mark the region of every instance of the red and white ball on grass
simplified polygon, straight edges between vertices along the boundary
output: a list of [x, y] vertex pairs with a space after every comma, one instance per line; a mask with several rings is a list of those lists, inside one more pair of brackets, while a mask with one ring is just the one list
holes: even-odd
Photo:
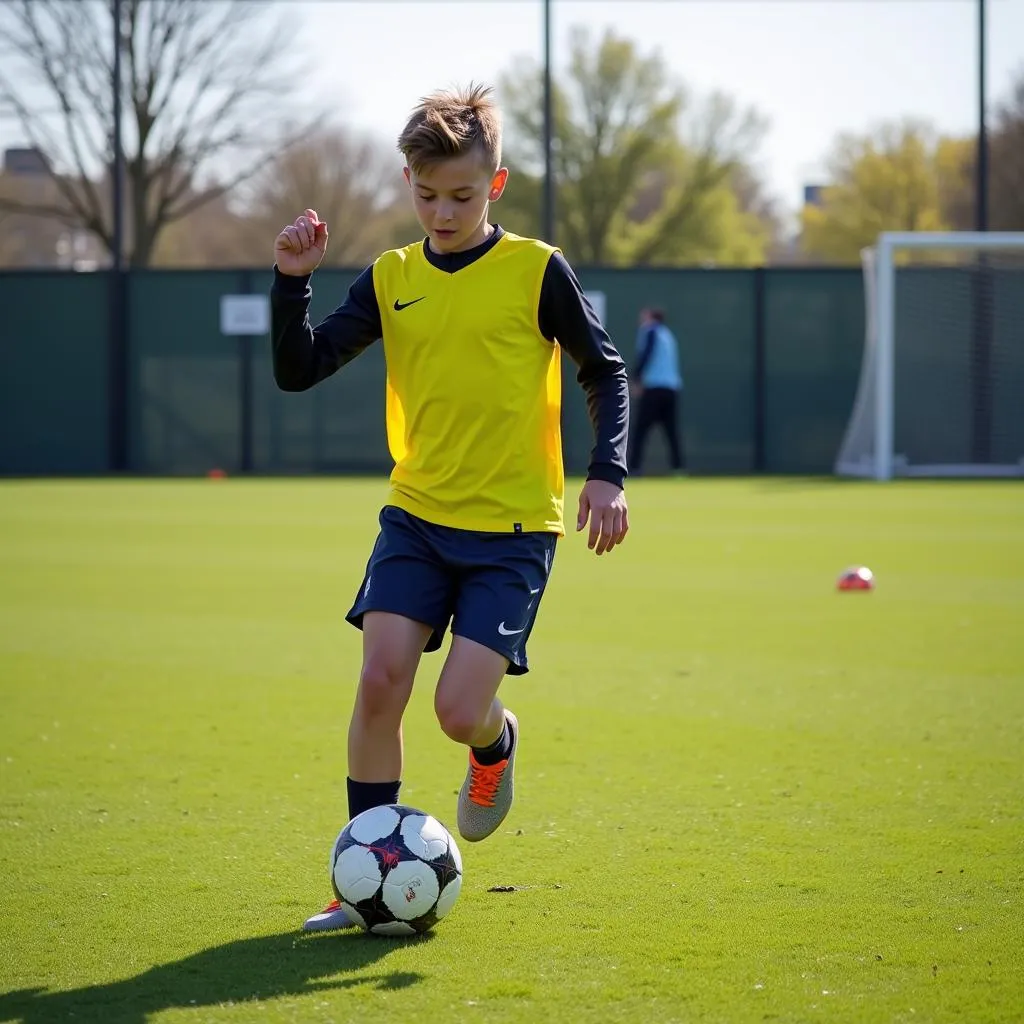
[[845, 569], [840, 575], [837, 582], [837, 589], [841, 591], [869, 591], [875, 589], [874, 576], [871, 570], [864, 566], [853, 566]]

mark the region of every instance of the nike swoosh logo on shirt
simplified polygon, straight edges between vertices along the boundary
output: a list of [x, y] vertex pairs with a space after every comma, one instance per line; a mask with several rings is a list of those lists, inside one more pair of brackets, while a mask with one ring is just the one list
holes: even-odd
[[423, 296], [409, 302], [403, 303], [396, 299], [393, 307], [395, 311], [400, 311], [422, 300], [427, 296]]
[[498, 629], [499, 634], [506, 636], [514, 635], [524, 631], [525, 627], [518, 629], [511, 630], [506, 628], [504, 622], [499, 624]]

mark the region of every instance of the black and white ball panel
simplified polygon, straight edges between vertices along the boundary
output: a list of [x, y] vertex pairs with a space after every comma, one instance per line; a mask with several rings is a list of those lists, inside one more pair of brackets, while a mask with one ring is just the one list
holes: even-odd
[[419, 859], [404, 860], [388, 872], [381, 885], [383, 900], [395, 918], [401, 920], [415, 920], [433, 909], [440, 893], [439, 880], [430, 863]]
[[433, 912], [438, 920], [446, 916], [454, 905], [461, 891], [462, 876], [460, 871], [442, 888]]
[[415, 856], [423, 860], [430, 861], [441, 857], [447, 852], [449, 845], [447, 832], [436, 819], [422, 814], [410, 814], [403, 818], [400, 825], [400, 834], [407, 849]]
[[334, 871], [338, 879], [344, 879], [344, 894], [349, 901], [356, 902], [370, 897], [380, 887], [382, 880], [382, 871], [377, 857], [372, 849], [355, 843], [342, 849], [338, 856]]
[[354, 841], [365, 844], [370, 844], [392, 835], [400, 823], [402, 815], [394, 806], [380, 806], [364, 812], [353, 819], [348, 828], [351, 837]]

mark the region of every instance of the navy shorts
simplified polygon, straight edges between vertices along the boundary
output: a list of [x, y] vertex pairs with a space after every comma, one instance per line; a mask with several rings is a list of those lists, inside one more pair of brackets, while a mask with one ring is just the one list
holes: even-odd
[[526, 646], [551, 570], [558, 535], [544, 532], [505, 533], [472, 531], [431, 524], [394, 506], [385, 506], [380, 513], [380, 531], [369, 559], [360, 592], [345, 619], [360, 629], [365, 612], [378, 611], [395, 613], [430, 626], [433, 630], [424, 651], [438, 651], [450, 621], [453, 634], [470, 639], [504, 656], [509, 662], [507, 674], [518, 675], [528, 672]]

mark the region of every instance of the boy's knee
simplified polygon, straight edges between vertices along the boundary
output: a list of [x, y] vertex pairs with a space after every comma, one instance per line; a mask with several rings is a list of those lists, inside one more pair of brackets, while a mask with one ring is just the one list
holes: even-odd
[[439, 691], [435, 697], [435, 714], [442, 730], [453, 741], [463, 744], [470, 744], [482, 723], [472, 707], [467, 706], [467, 701], [456, 699], [456, 695]]
[[371, 718], [396, 712], [401, 713], [404, 709], [411, 685], [407, 669], [385, 657], [371, 658], [364, 663], [360, 676], [359, 687], [359, 703], [364, 714]]

